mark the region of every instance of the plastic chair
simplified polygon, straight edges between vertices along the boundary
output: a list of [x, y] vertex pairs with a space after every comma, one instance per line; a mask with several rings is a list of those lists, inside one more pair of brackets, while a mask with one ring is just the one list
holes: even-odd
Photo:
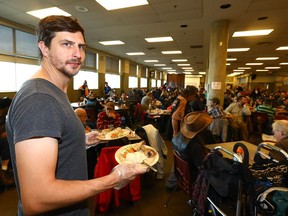
[[191, 196], [192, 190], [192, 185], [190, 172], [188, 163], [182, 159], [177, 151], [173, 151], [174, 159], [174, 172], [177, 180], [177, 184], [173, 191], [168, 198], [164, 205], [166, 208], [168, 205], [168, 204], [172, 198], [179, 186], [184, 192], [185, 192]]
[[[140, 176], [137, 176], [136, 178], [123, 188], [119, 190], [110, 189], [99, 194], [95, 196], [94, 202], [95, 204], [95, 212], [99, 212], [103, 213], [108, 211], [111, 205], [114, 207], [120, 207], [120, 199], [123, 199], [134, 202], [141, 199], [141, 185]], [[115, 153], [121, 146], [114, 146], [112, 147], [106, 147], [102, 148], [98, 161], [95, 167], [94, 178], [102, 177], [109, 174], [113, 168], [118, 164], [114, 157]]]

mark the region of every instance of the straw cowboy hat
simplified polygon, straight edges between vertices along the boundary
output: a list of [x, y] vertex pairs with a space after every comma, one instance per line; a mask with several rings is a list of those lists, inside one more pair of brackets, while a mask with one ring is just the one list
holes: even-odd
[[190, 139], [192, 139], [197, 134], [201, 131], [208, 127], [212, 122], [213, 120], [207, 113], [203, 112], [190, 112], [192, 113], [188, 113], [181, 122], [180, 129], [181, 133], [186, 137]]

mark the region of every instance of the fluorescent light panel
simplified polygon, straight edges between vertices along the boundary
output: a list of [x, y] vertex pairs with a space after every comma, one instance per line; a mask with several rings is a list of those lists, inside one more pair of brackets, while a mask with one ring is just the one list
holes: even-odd
[[172, 69], [172, 67], [164, 67], [161, 69], [167, 70]]
[[182, 51], [161, 51], [162, 54], [182, 54]]
[[280, 69], [282, 67], [265, 67], [265, 69]]
[[288, 50], [288, 46], [281, 46], [283, 47], [279, 47], [275, 50]]
[[173, 41], [173, 38], [169, 36], [167, 37], [159, 37], [149, 38], [145, 38], [146, 41], [150, 43], [159, 42], [164, 42]]
[[231, 37], [238, 37], [253, 36], [267, 35], [271, 33], [274, 29], [265, 29], [261, 30], [256, 30], [244, 31], [240, 31], [234, 32], [233, 36]]
[[226, 61], [236, 61], [238, 59], [236, 58], [227, 58]]
[[108, 45], [106, 46], [111, 45], [120, 45], [125, 44], [125, 43], [119, 40], [115, 40], [111, 41], [99, 41], [99, 43], [101, 43], [103, 45]]
[[186, 70], [190, 70], [188, 69], [192, 70], [194, 68], [192, 67], [182, 67], [182, 69]]
[[144, 60], [144, 62], [160, 62], [157, 60]]
[[251, 69], [251, 67], [238, 67], [238, 69], [242, 69], [246, 70], [247, 69]]
[[203, 75], [207, 73], [205, 72], [199, 72], [199, 74], [203, 74]]
[[248, 51], [251, 49], [249, 48], [229, 48], [228, 47], [227, 52], [243, 52]]
[[187, 62], [189, 60], [185, 59], [172, 59], [172, 62]]
[[193, 72], [195, 70], [191, 69], [185, 69], [185, 71], [189, 72]]
[[256, 60], [276, 60], [280, 58], [278, 57], [260, 57], [256, 58]]
[[176, 64], [179, 66], [190, 66], [190, 64]]
[[231, 63], [226, 63], [226, 67], [227, 66], [231, 65]]
[[244, 65], [251, 65], [249, 66], [256, 65], [263, 65], [263, 63], [247, 63]]
[[288, 65], [288, 62], [281, 62], [283, 63], [279, 63], [279, 65]]
[[40, 19], [44, 18], [51, 15], [57, 15], [70, 16], [72, 15], [64, 11], [57, 7], [49, 7], [51, 8], [47, 8], [38, 10], [36, 10], [25, 12], [31, 15]]
[[139, 6], [143, 5], [147, 5], [148, 3], [148, 1], [146, 0], [96, 0], [96, 2], [97, 2], [101, 5], [107, 10], [112, 10], [124, 8]]
[[126, 54], [131, 56], [140, 55], [145, 55], [145, 53], [141, 52], [133, 52], [129, 53], [126, 53]]
[[266, 69], [258, 69], [255, 71], [262, 72], [266, 72], [270, 70]]
[[166, 66], [166, 64], [154, 64], [154, 66]]

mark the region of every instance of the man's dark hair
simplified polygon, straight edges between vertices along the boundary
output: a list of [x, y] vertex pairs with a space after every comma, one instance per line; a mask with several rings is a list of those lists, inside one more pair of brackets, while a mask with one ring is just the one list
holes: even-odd
[[[77, 32], [81, 32], [85, 41], [84, 30], [80, 25], [76, 19], [72, 19], [71, 17], [62, 16], [58, 16], [52, 15], [41, 19], [38, 25], [36, 30], [36, 34], [38, 39], [38, 42], [43, 41], [48, 48], [50, 48], [51, 42], [54, 37], [56, 32], [64, 32], [64, 31], [73, 33]], [[43, 57], [42, 52], [40, 52], [41, 58]]]
[[198, 88], [192, 85], [187, 85], [185, 89], [181, 92], [182, 96], [186, 97], [185, 96], [193, 95], [197, 95], [198, 91]]

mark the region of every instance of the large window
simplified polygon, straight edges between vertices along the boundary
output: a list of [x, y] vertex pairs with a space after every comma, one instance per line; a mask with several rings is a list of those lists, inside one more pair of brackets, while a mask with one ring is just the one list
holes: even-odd
[[161, 80], [157, 80], [157, 87], [161, 87]]
[[141, 78], [140, 81], [140, 87], [143, 88], [147, 88], [147, 78]]
[[132, 88], [138, 88], [138, 78], [136, 77], [130, 77], [129, 75], [129, 86], [127, 87]]
[[98, 89], [98, 73], [90, 71], [84, 71], [80, 70], [78, 74], [73, 78], [73, 88], [74, 90], [78, 90], [80, 86], [82, 86], [85, 79], [87, 82], [89, 90], [90, 89]]
[[156, 80], [155, 79], [151, 79], [151, 87], [155, 88], [156, 86]]
[[112, 74], [105, 74], [105, 82], [109, 82], [108, 83], [111, 88], [120, 88], [120, 75]]
[[27, 80], [38, 70], [40, 66], [38, 65], [33, 65], [16, 63], [8, 62], [0, 62], [0, 69], [1, 67], [0, 74], [0, 78], [1, 76], [0, 83], [0, 92], [15, 92], [19, 90], [23, 83]]

